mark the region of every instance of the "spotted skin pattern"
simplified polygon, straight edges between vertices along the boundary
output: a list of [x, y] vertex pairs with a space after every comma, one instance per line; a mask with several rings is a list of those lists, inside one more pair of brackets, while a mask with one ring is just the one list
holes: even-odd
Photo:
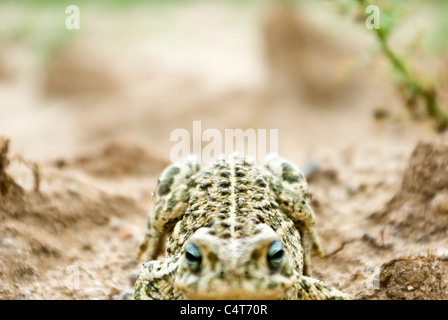
[[[323, 257], [323, 252], [314, 229], [315, 218], [310, 205], [311, 196], [305, 178], [298, 168], [276, 155], [268, 156], [263, 165], [257, 165], [249, 158], [234, 154], [221, 157], [207, 167], [201, 169], [198, 160], [192, 157], [171, 165], [163, 172], [157, 188], [155, 206], [149, 215], [146, 232], [137, 252], [138, 259], [147, 251], [149, 261], [143, 266], [135, 286], [134, 299], [348, 299], [347, 295], [311, 277], [311, 250]], [[164, 252], [164, 259], [156, 260]]]

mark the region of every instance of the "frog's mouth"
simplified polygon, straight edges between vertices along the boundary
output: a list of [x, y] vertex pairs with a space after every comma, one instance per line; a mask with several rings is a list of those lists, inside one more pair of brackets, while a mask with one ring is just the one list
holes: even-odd
[[176, 281], [176, 285], [184, 294], [186, 299], [215, 300], [269, 300], [282, 299], [288, 289], [292, 286], [293, 282], [291, 278], [275, 279], [270, 279], [254, 277], [228, 281], [227, 277], [217, 281], [214, 279], [197, 279], [192, 282]]
[[182, 290], [187, 300], [279, 300], [283, 298], [284, 294], [284, 290], [266, 290], [268, 291], [259, 290], [258, 292], [242, 290], [241, 288], [232, 288], [231, 290], [210, 292], [209, 291], [199, 292], [191, 290]]

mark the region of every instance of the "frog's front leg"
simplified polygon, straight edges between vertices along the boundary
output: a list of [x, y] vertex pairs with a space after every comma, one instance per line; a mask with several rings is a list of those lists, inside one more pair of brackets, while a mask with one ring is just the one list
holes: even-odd
[[156, 200], [154, 208], [150, 213], [147, 222], [146, 232], [138, 248], [136, 256], [139, 260], [146, 251], [148, 256], [147, 260], [155, 260], [164, 249], [164, 241], [167, 234], [171, 233], [176, 222], [181, 219], [187, 208], [190, 197], [191, 184], [193, 175], [199, 171], [200, 167], [200, 163], [196, 157], [190, 156], [181, 161], [170, 165], [162, 174], [155, 192], [155, 196]]
[[295, 300], [350, 300], [351, 298], [346, 294], [328, 285], [317, 279], [305, 276], [299, 276], [297, 280], [293, 286], [288, 292], [288, 299]]
[[135, 284], [134, 291], [134, 300], [177, 300], [182, 299], [181, 293], [177, 290], [173, 284], [178, 264], [177, 263], [177, 259], [173, 258], [167, 258], [159, 260], [151, 261], [144, 264], [141, 270], [138, 278]]
[[315, 221], [315, 217], [312, 209], [310, 205], [311, 195], [308, 190], [306, 179], [299, 169], [288, 161], [276, 155], [272, 154], [266, 157], [264, 167], [272, 174], [267, 176], [269, 180], [270, 187], [273, 192], [278, 203], [280, 210], [288, 216], [293, 221], [301, 236], [301, 243], [304, 250], [304, 267], [303, 274], [307, 276], [311, 276], [311, 262], [310, 258], [312, 250], [322, 257], [324, 255], [314, 227]]

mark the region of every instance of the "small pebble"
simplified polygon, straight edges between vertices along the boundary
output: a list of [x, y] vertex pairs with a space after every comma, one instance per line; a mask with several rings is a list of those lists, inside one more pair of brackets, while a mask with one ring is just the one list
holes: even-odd
[[120, 221], [117, 219], [113, 217], [109, 220], [109, 227], [113, 230], [118, 230], [120, 226]]
[[448, 261], [448, 249], [440, 249], [442, 250], [438, 250], [438, 252], [436, 254], [436, 259], [444, 261]]
[[317, 174], [320, 170], [318, 163], [312, 160], [310, 161], [309, 161], [302, 166], [302, 172], [305, 176], [308, 181], [311, 181]]
[[69, 187], [68, 190], [72, 195], [78, 195], [79, 193], [79, 188], [76, 186], [73, 185]]
[[355, 183], [350, 183], [346, 188], [348, 195], [352, 196], [355, 195], [358, 191], [359, 190], [359, 186]]
[[133, 296], [133, 290], [126, 290], [124, 291], [123, 291], [120, 297], [121, 300], [132, 300]]
[[15, 243], [12, 239], [8, 238], [4, 238], [2, 242], [2, 246], [8, 248], [17, 248], [16, 244]]
[[136, 270], [132, 271], [129, 275], [129, 279], [131, 286], [134, 286], [137, 279], [139, 275], [139, 270]]

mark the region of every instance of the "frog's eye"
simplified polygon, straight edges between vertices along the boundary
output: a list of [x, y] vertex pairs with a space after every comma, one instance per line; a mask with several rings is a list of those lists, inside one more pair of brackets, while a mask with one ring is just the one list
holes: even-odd
[[186, 245], [185, 254], [185, 258], [187, 263], [190, 270], [196, 272], [200, 271], [201, 267], [202, 257], [199, 249], [194, 243], [190, 243]]
[[267, 252], [267, 263], [270, 269], [274, 271], [279, 269], [283, 260], [284, 256], [284, 251], [282, 243], [278, 240], [274, 240], [270, 245]]

